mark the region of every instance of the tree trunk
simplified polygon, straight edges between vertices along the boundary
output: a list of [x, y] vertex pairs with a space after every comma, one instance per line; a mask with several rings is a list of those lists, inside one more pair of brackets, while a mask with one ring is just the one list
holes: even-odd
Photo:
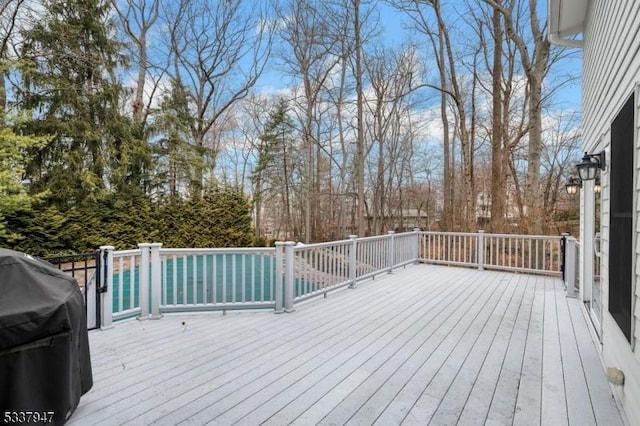
[[358, 236], [365, 236], [366, 217], [365, 210], [365, 180], [364, 176], [365, 158], [364, 122], [363, 113], [364, 106], [362, 77], [363, 73], [362, 68], [362, 50], [361, 41], [360, 16], [360, 0], [353, 0], [354, 11], [355, 61], [355, 76], [357, 100], [356, 104], [357, 114], [356, 168], [357, 206], [357, 214]]
[[540, 235], [543, 233], [542, 206], [542, 195], [540, 185], [541, 150], [542, 144], [541, 136], [542, 132], [541, 113], [541, 81], [537, 78], [531, 78], [529, 82], [531, 88], [529, 108], [530, 108], [528, 164], [527, 179], [525, 198], [527, 207], [528, 227], [528, 233], [535, 235]]
[[[501, 16], [498, 10], [494, 10], [492, 19], [493, 29], [493, 39], [494, 43], [492, 79], [492, 95], [493, 99], [492, 120], [491, 179], [491, 212], [490, 231], [496, 233], [505, 233], [506, 199], [506, 173], [504, 159], [504, 153], [505, 145], [503, 141], [503, 125], [502, 121], [503, 117], [502, 76], [502, 52], [503, 32], [501, 22]], [[507, 104], [504, 108], [508, 109]]]

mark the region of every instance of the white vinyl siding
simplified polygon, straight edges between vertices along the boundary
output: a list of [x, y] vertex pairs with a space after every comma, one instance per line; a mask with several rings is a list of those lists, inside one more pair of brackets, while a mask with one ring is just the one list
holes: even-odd
[[640, 304], [640, 286], [636, 285], [640, 277], [640, 222], [638, 218], [640, 211], [640, 151], [639, 137], [640, 125], [640, 92], [637, 88], [640, 78], [640, 2], [631, 0], [615, 2], [603, 0], [591, 0], [585, 22], [583, 57], [583, 138], [584, 150], [591, 153], [606, 149], [609, 156], [610, 128], [613, 121], [631, 95], [635, 93], [635, 200], [634, 228], [635, 232], [634, 297], [632, 301], [632, 340], [631, 345], [608, 312], [609, 247], [610, 193], [608, 172], [602, 175], [602, 247], [603, 333], [602, 337], [604, 362], [606, 366], [620, 368], [625, 374], [626, 382], [623, 391], [618, 390], [627, 415], [631, 424], [640, 424], [640, 407], [637, 403], [640, 399]]

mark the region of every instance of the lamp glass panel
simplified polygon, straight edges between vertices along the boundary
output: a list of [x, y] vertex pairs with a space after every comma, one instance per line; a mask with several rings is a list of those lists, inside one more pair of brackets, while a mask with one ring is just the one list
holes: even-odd
[[582, 181], [595, 179], [597, 171], [597, 164], [593, 163], [589, 163], [591, 164], [580, 164], [578, 167], [578, 174], [579, 176]]

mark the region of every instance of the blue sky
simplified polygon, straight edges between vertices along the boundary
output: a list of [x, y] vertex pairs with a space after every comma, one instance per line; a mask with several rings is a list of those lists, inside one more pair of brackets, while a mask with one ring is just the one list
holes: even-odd
[[[580, 109], [581, 103], [581, 86], [580, 82], [582, 53], [579, 49], [567, 49], [564, 53], [566, 57], [554, 65], [548, 76], [547, 83], [552, 85], [565, 79], [569, 76], [579, 78], [575, 82], [563, 86], [554, 97], [554, 101], [551, 105], [555, 109]], [[411, 36], [410, 19], [403, 13], [389, 6], [383, 2], [376, 2], [376, 12], [379, 17], [379, 24], [381, 32], [380, 40], [390, 46], [397, 46], [408, 40]], [[289, 78], [284, 76], [276, 69], [273, 62], [258, 83], [257, 89], [262, 92], [266, 92], [282, 90], [288, 82]], [[538, 11], [540, 19], [544, 22], [546, 21], [546, 1], [539, 0]], [[424, 53], [427, 41], [424, 36], [417, 36], [412, 39], [417, 41]], [[452, 7], [457, 7], [461, 3], [451, 3]], [[459, 34], [464, 38], [464, 33]]]

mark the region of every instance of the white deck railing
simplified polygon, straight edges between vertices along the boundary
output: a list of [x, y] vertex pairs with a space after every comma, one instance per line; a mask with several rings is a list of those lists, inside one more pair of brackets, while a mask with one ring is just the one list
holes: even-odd
[[[271, 308], [277, 313], [293, 311], [295, 303], [346, 286], [355, 288], [358, 282], [412, 263], [428, 263], [559, 276], [565, 277], [567, 283], [575, 281], [576, 240], [570, 237], [539, 236], [475, 233], [446, 233], [414, 231], [405, 233], [362, 238], [351, 236], [348, 240], [306, 245], [278, 241], [275, 248], [229, 248], [185, 249], [163, 248], [161, 243], [142, 243], [137, 250], [114, 251], [113, 247], [102, 247], [102, 274], [106, 291], [102, 298], [102, 328], [109, 328], [114, 320], [136, 316], [141, 319], [162, 317], [162, 313], [238, 309]], [[568, 273], [564, 275], [566, 259]]]
[[563, 262], [562, 244], [563, 236], [537, 236], [502, 234], [487, 234], [481, 231], [477, 233], [450, 233], [420, 232], [419, 254], [421, 262], [458, 266], [467, 266], [485, 269], [503, 270], [536, 274], [561, 275]]

